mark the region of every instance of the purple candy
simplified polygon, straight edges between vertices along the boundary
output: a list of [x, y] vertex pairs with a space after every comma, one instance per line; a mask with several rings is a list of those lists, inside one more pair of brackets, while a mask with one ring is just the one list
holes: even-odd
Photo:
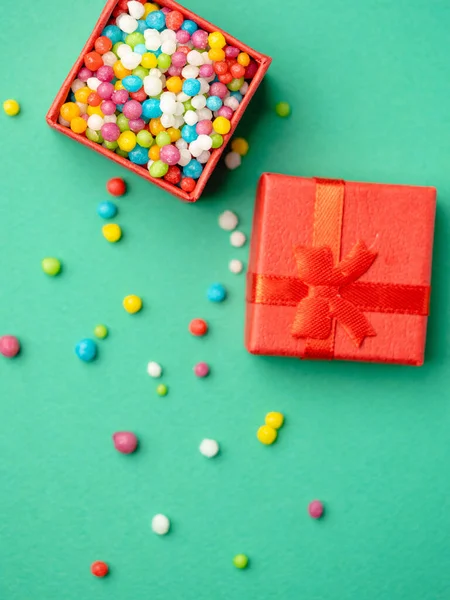
[[103, 65], [97, 70], [96, 75], [96, 76], [100, 81], [105, 82], [111, 82], [114, 77], [114, 72], [112, 67], [107, 65]]
[[114, 123], [105, 123], [101, 128], [101, 135], [106, 141], [111, 142], [117, 141], [120, 135], [120, 130], [118, 126]]
[[137, 438], [135, 434], [131, 432], [118, 432], [112, 435], [115, 449], [121, 453], [128, 454], [132, 453], [136, 450], [138, 442]]
[[176, 53], [172, 54], [171, 61], [172, 59], [172, 65], [176, 67], [183, 67], [187, 64], [187, 59], [186, 55], [182, 52], [174, 52]]
[[120, 90], [115, 90], [112, 95], [111, 98], [113, 102], [117, 105], [120, 104], [124, 104], [128, 99], [128, 92], [124, 89]]
[[122, 112], [127, 118], [132, 120], [137, 119], [141, 116], [142, 112], [142, 105], [138, 101], [134, 100], [129, 100], [124, 104]]
[[180, 159], [180, 151], [176, 146], [172, 145], [166, 145], [161, 148], [160, 153], [160, 160], [165, 163], [169, 165], [176, 165]]
[[84, 82], [85, 82], [93, 75], [92, 71], [85, 67], [83, 67], [80, 71], [78, 75], [78, 79], [79, 79]]
[[214, 75], [214, 70], [212, 65], [208, 64], [205, 64], [200, 66], [199, 73], [201, 77], [210, 77]]
[[238, 48], [231, 46], [226, 46], [225, 50], [225, 54], [226, 58], [237, 58], [238, 54], [239, 56], [240, 51]]
[[107, 116], [114, 114], [116, 110], [116, 106], [112, 100], [104, 100], [101, 105], [101, 109], [104, 115], [109, 115]]
[[211, 121], [207, 120], [202, 120], [197, 123], [196, 128], [196, 133], [199, 135], [210, 135], [213, 129], [213, 126]]
[[224, 106], [222, 106], [217, 112], [217, 116], [221, 116], [227, 118], [225, 119], [231, 120], [231, 119], [233, 115], [233, 111], [230, 107]]
[[133, 119], [129, 120], [128, 125], [131, 131], [135, 132], [136, 133], [140, 131], [145, 128], [145, 123], [143, 119], [141, 118], [136, 118], [138, 119]]
[[103, 82], [97, 87], [97, 92], [100, 97], [105, 100], [109, 100], [115, 90], [114, 89], [114, 85], [108, 82]]
[[206, 48], [208, 44], [208, 34], [205, 30], [198, 29], [192, 34], [191, 39], [192, 42], [195, 48], [206, 49]]
[[188, 31], [180, 29], [180, 30], [177, 31], [176, 36], [177, 42], [184, 44], [188, 42], [190, 38], [190, 35]]
[[223, 99], [227, 96], [228, 91], [227, 87], [222, 83], [218, 82], [214, 82], [210, 87], [209, 94], [211, 96], [217, 96], [222, 99]]

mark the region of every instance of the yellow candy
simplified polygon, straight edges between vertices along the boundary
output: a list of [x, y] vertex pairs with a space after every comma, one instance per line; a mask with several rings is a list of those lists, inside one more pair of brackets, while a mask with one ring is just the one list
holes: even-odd
[[147, 52], [142, 55], [141, 63], [142, 67], [146, 68], [147, 69], [156, 68], [157, 66], [157, 60], [156, 55], [150, 52]]
[[266, 445], [270, 445], [274, 443], [277, 437], [277, 432], [274, 428], [267, 425], [263, 425], [258, 429], [257, 434], [257, 438], [262, 444]]
[[20, 105], [19, 104], [16, 100], [12, 99], [7, 99], [9, 100], [4, 101], [3, 106], [4, 112], [9, 116], [15, 116], [19, 113], [20, 109]]
[[115, 83], [114, 85], [114, 89], [117, 90], [125, 89], [123, 85], [122, 80], [118, 79]]
[[166, 86], [169, 91], [177, 94], [181, 92], [182, 90], [182, 80], [179, 76], [174, 76], [169, 78], [166, 82]]
[[247, 141], [243, 138], [237, 138], [232, 141], [231, 146], [232, 150], [242, 156], [244, 156], [248, 153], [249, 147], [249, 145]]
[[132, 71], [125, 68], [120, 60], [118, 60], [113, 66], [113, 70], [115, 75], [118, 79], [122, 79], [127, 76], [132, 74]]
[[80, 112], [80, 107], [76, 104], [72, 102], [67, 102], [61, 106], [60, 113], [61, 117], [67, 121], [70, 122], [75, 118], [80, 116], [81, 110]]
[[145, 3], [144, 6], [145, 11], [143, 16], [142, 17], [143, 20], [145, 20], [148, 15], [149, 14], [154, 11], [159, 10], [159, 8], [154, 4], [149, 3]]
[[248, 54], [244, 52], [242, 52], [238, 55], [237, 60], [237, 62], [241, 65], [245, 67], [247, 67], [250, 63], [250, 58]]
[[124, 151], [128, 152], [132, 151], [135, 147], [137, 143], [136, 134], [131, 131], [123, 131], [120, 135], [117, 141], [120, 149]]
[[84, 87], [79, 89], [75, 92], [75, 97], [76, 101], [85, 104], [87, 103], [87, 100], [92, 91], [89, 87]]
[[87, 128], [87, 122], [81, 117], [76, 117], [71, 120], [70, 125], [71, 128], [74, 133], [81, 134], [85, 132]]
[[208, 37], [208, 41], [210, 48], [215, 49], [221, 49], [226, 45], [226, 41], [222, 33], [220, 32], [211, 32]]
[[142, 302], [141, 298], [135, 295], [129, 295], [124, 298], [123, 302], [123, 306], [126, 311], [130, 314], [136, 313], [140, 311], [142, 307]]
[[177, 141], [181, 138], [181, 132], [179, 129], [171, 127], [167, 131], [171, 139], [172, 144], [173, 143]]
[[225, 53], [222, 49], [216, 48], [211, 48], [208, 53], [208, 58], [213, 61], [223, 61], [225, 58]]
[[112, 223], [108, 223], [102, 227], [102, 231], [103, 235], [108, 242], [115, 243], [121, 239], [122, 233], [120, 226], [116, 224]]
[[100, 106], [88, 106], [86, 111], [89, 116], [93, 115], [94, 114], [101, 116], [103, 119], [104, 115], [104, 114], [101, 109]]
[[277, 430], [282, 427], [282, 426], [284, 422], [284, 417], [282, 413], [276, 412], [271, 412], [266, 415], [265, 419], [265, 423], [267, 426]]
[[222, 135], [223, 135], [227, 134], [230, 130], [231, 128], [231, 124], [229, 120], [224, 117], [220, 116], [215, 119], [213, 123], [213, 127], [216, 132]]
[[149, 125], [149, 129], [151, 134], [156, 137], [159, 133], [165, 130], [164, 126], [161, 123], [160, 118], [152, 118], [150, 121]]

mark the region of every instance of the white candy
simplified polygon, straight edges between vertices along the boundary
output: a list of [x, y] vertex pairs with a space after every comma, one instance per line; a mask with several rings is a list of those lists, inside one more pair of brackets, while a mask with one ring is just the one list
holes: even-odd
[[241, 273], [243, 269], [243, 262], [237, 259], [232, 259], [229, 263], [229, 269], [233, 274], [237, 274]]
[[199, 135], [196, 141], [198, 145], [203, 149], [201, 150], [207, 151], [211, 149], [212, 145], [212, 140], [210, 136], [208, 135], [203, 134]]
[[127, 54], [133, 52], [132, 47], [124, 43], [117, 48], [117, 54], [120, 59], [121, 59]]
[[88, 105], [86, 103], [78, 102], [77, 100], [76, 104], [79, 106], [81, 114], [83, 114], [87, 113], [87, 109]]
[[202, 154], [203, 150], [198, 144], [197, 141], [194, 141], [189, 144], [189, 151], [192, 156], [192, 157], [197, 158]]
[[192, 158], [190, 151], [187, 149], [180, 149], [180, 158], [178, 162], [178, 164], [182, 167], [186, 166], [190, 161]]
[[176, 101], [175, 115], [178, 116], [182, 116], [185, 111], [185, 109], [183, 104], [184, 103]]
[[229, 210], [227, 210], [219, 215], [218, 222], [221, 229], [228, 231], [233, 231], [237, 226], [239, 221], [237, 215]]
[[175, 144], [176, 146], [180, 151], [188, 148], [188, 143], [182, 138], [178, 139]]
[[58, 118], [58, 123], [63, 126], [66, 127], [70, 127], [70, 122], [67, 121], [60, 116]]
[[152, 361], [148, 363], [147, 367], [147, 371], [148, 375], [154, 378], [158, 378], [161, 376], [162, 372], [162, 367], [157, 363]]
[[154, 76], [160, 78], [161, 78], [162, 74], [162, 72], [157, 68], [152, 68], [151, 70], [150, 68], [149, 74], [150, 76]]
[[161, 47], [161, 51], [167, 55], [171, 55], [175, 53], [177, 46], [176, 42], [172, 40], [167, 40], [162, 43]]
[[229, 152], [225, 157], [225, 164], [228, 169], [233, 170], [237, 168], [241, 165], [241, 156], [236, 152]]
[[205, 107], [196, 111], [198, 118], [199, 121], [206, 120], [211, 120], [213, 115], [212, 111], [209, 109]]
[[112, 67], [117, 61], [117, 56], [111, 51], [104, 53], [102, 57], [104, 64], [105, 65], [110, 66]]
[[170, 521], [164, 514], [158, 514], [153, 517], [151, 525], [153, 532], [159, 535], [163, 535], [167, 534], [170, 528]]
[[127, 4], [129, 13], [132, 17], [136, 19], [140, 19], [144, 14], [145, 13], [145, 9], [143, 5], [139, 2], [135, 0], [130, 0]]
[[159, 49], [161, 45], [161, 41], [159, 36], [153, 35], [145, 37], [145, 43], [146, 49], [151, 51], [155, 51]]
[[71, 89], [74, 94], [78, 89], [80, 89], [85, 86], [85, 83], [82, 81], [78, 79], [75, 79], [71, 86]]
[[190, 100], [191, 97], [184, 93], [185, 92], [180, 92], [177, 96], [177, 101], [181, 102], [182, 103], [187, 101]]
[[117, 116], [114, 114], [110, 115], [106, 115], [104, 118], [104, 122], [107, 123], [116, 123], [117, 121]]
[[150, 168], [154, 161], [150, 159], [147, 164], [147, 167], [149, 171], [150, 169]]
[[89, 118], [87, 122], [88, 127], [93, 130], [95, 131], [99, 131], [103, 125], [104, 121], [100, 115], [94, 114], [89, 117]]
[[165, 97], [161, 96], [160, 103], [160, 108], [163, 112], [171, 115], [175, 114], [176, 108], [176, 102], [174, 98], [170, 97]]
[[161, 123], [167, 130], [167, 128], [174, 127], [175, 123], [175, 118], [173, 114], [169, 114], [165, 113], [161, 116], [160, 121], [161, 119]]
[[138, 23], [136, 19], [126, 13], [122, 13], [117, 17], [116, 21], [116, 25], [125, 33], [130, 34], [134, 32], [138, 27]]
[[157, 77], [149, 75], [145, 77], [143, 82], [145, 91], [148, 96], [153, 97], [158, 96], [161, 92], [163, 88], [162, 80]]
[[140, 64], [142, 59], [142, 55], [138, 53], [132, 52], [126, 54], [125, 55], [121, 60], [122, 63], [124, 67], [130, 70], [134, 69]]
[[184, 124], [184, 120], [182, 116], [175, 116], [175, 123], [174, 127], [178, 128], [178, 129], [182, 127]]
[[192, 65], [198, 67], [204, 64], [202, 56], [202, 54], [196, 50], [191, 50], [187, 55], [187, 61], [189, 65]]
[[192, 106], [196, 109], [201, 109], [205, 107], [206, 105], [206, 99], [204, 95], [195, 95], [191, 100]]
[[176, 32], [172, 30], [168, 29], [164, 29], [160, 34], [161, 42], [171, 41], [176, 42]]
[[191, 65], [186, 65], [182, 70], [182, 77], [186, 79], [191, 79], [189, 78], [195, 79], [198, 77], [199, 73], [199, 68], [195, 66]]
[[239, 231], [234, 231], [230, 236], [230, 242], [232, 246], [237, 247], [241, 247], [245, 244], [246, 240], [246, 237], [244, 233]]
[[163, 92], [160, 97], [161, 100], [167, 99], [171, 99], [175, 101], [176, 101], [176, 94], [172, 92], [168, 91], [164, 92]]
[[202, 455], [208, 458], [214, 457], [218, 454], [219, 450], [219, 446], [216, 440], [209, 439], [205, 439], [200, 443], [199, 449]]
[[200, 94], [205, 94], [209, 91], [210, 87], [209, 83], [207, 82], [205, 78], [199, 78], [199, 81], [201, 85], [200, 90]]
[[198, 117], [197, 113], [191, 110], [188, 110], [184, 115], [184, 119], [185, 123], [191, 126], [195, 125], [198, 121]]
[[149, 29], [145, 29], [144, 32], [144, 36], [145, 38], [150, 37], [156, 37], [160, 38], [160, 32], [156, 29], [151, 28]]
[[92, 77], [87, 80], [87, 85], [91, 90], [96, 91], [101, 83], [101, 82], [98, 78], [94, 77]]
[[244, 83], [239, 90], [239, 92], [243, 95], [245, 95], [247, 93], [249, 86], [248, 82], [244, 82]]
[[237, 99], [237, 98], [230, 96], [224, 100], [224, 105], [230, 108], [234, 111], [236, 111], [239, 106], [239, 102]]
[[199, 163], [203, 164], [207, 163], [211, 155], [212, 154], [208, 151], [203, 151], [199, 157], [197, 159]]

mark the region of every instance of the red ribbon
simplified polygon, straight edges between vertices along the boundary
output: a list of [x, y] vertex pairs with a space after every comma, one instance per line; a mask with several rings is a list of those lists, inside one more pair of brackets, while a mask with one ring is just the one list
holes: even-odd
[[340, 324], [356, 346], [360, 346], [366, 337], [377, 336], [375, 331], [363, 312], [375, 312], [428, 315], [430, 286], [421, 286], [362, 282], [356, 281], [370, 269], [377, 256], [376, 252], [369, 250], [363, 242], [357, 242], [349, 254], [339, 261], [344, 201], [344, 182], [331, 180], [316, 180], [316, 192], [313, 243], [312, 247], [298, 246], [294, 248], [298, 277], [283, 277], [249, 273], [248, 301], [253, 303], [280, 306], [297, 306], [291, 332], [294, 338], [306, 338], [305, 356], [317, 358], [333, 358], [336, 321]]

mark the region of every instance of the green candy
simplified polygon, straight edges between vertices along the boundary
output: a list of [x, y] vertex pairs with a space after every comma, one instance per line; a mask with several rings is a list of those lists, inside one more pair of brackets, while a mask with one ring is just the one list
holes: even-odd
[[134, 49], [135, 46], [139, 44], [145, 44], [145, 38], [143, 34], [139, 32], [136, 31], [126, 36], [125, 43]]
[[61, 265], [60, 261], [56, 258], [51, 257], [47, 257], [42, 260], [41, 265], [43, 270], [46, 274], [50, 276], [54, 276], [60, 273], [61, 269]]
[[142, 130], [137, 133], [137, 142], [141, 147], [146, 148], [150, 148], [154, 142], [154, 141], [153, 137], [149, 131], [145, 130]]
[[115, 151], [115, 153], [122, 157], [127, 158], [128, 158], [128, 152], [122, 150], [118, 147]]
[[214, 133], [210, 135], [212, 142], [212, 148], [215, 149], [221, 147], [223, 144], [223, 137], [222, 135], [217, 133]]
[[97, 143], [103, 143], [103, 139], [100, 133], [100, 132], [87, 128], [86, 131], [86, 137], [91, 141]]
[[247, 556], [243, 554], [237, 554], [233, 559], [233, 563], [235, 567], [239, 569], [243, 569], [247, 567], [249, 560]]
[[183, 103], [185, 110], [186, 111], [191, 110], [195, 111], [195, 109], [192, 105], [191, 100], [188, 100]]
[[156, 137], [156, 144], [160, 147], [162, 147], [171, 143], [171, 139], [169, 134], [167, 132], [163, 131], [159, 133], [158, 133]]
[[291, 112], [291, 108], [290, 105], [286, 102], [278, 102], [275, 107], [275, 111], [277, 115], [284, 118], [289, 116]]
[[[164, 384], [159, 384], [156, 389], [157, 394], [160, 396], [166, 396], [168, 392], [168, 387]], [[156, 161], [159, 162], [161, 161]]]
[[118, 115], [117, 120], [117, 127], [118, 125], [120, 131], [122, 132], [130, 130], [129, 123], [129, 121], [122, 113]]
[[156, 160], [158, 161], [153, 162], [149, 170], [151, 176], [156, 178], [160, 178], [165, 176], [167, 174], [169, 166], [165, 163], [160, 160]]
[[115, 150], [118, 146], [118, 145], [117, 141], [110, 142], [106, 141], [104, 141], [102, 145], [106, 148], [110, 150]]
[[108, 334], [108, 330], [106, 326], [104, 325], [97, 325], [94, 329], [94, 334], [96, 338], [102, 339], [106, 338]]
[[243, 77], [238, 79], [233, 79], [227, 86], [230, 91], [239, 91], [240, 87], [241, 88], [245, 81]]
[[165, 53], [161, 53], [157, 59], [158, 64], [158, 68], [163, 69], [168, 69], [171, 65], [171, 57]]
[[149, 70], [141, 66], [137, 66], [132, 72], [132, 74], [137, 76], [142, 80], [149, 75]]

